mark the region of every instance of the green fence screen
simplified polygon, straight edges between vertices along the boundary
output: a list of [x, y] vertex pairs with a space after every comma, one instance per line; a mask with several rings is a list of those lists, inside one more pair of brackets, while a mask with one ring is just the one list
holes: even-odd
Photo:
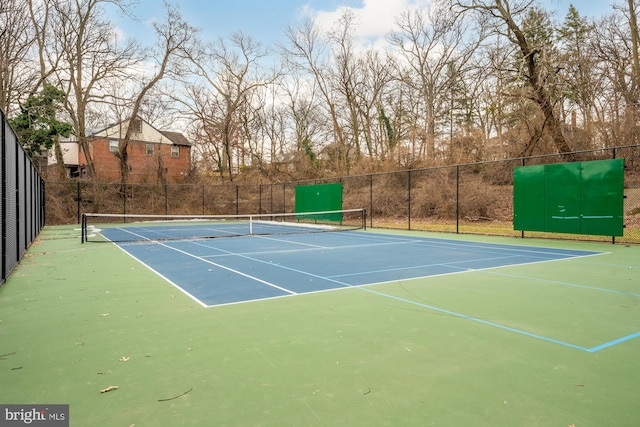
[[514, 171], [514, 218], [514, 230], [613, 236], [623, 236], [624, 195], [624, 159], [595, 161], [516, 167]]
[[[342, 183], [332, 183], [328, 184], [304, 185], [296, 186], [295, 193], [295, 213], [337, 211], [342, 210]], [[338, 222], [342, 222], [342, 213], [335, 212], [320, 216], [314, 216], [314, 218]], [[302, 219], [305, 215], [296, 215]]]

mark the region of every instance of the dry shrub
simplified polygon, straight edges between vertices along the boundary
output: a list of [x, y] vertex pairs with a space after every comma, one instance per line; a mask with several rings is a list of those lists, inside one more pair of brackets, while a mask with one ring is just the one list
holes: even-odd
[[375, 176], [373, 182], [373, 210], [372, 215], [379, 217], [391, 218], [406, 216], [407, 198], [407, 187], [406, 178], [407, 172], [403, 173], [393, 173], [378, 175]]
[[484, 180], [492, 185], [513, 185], [513, 171], [515, 166], [520, 166], [522, 162], [514, 161], [510, 161], [508, 162], [504, 161], [500, 162], [489, 163], [479, 166], [480, 170], [479, 172], [482, 176]]
[[447, 168], [424, 171], [414, 178], [414, 181], [419, 180], [416, 184], [411, 193], [412, 218], [425, 218], [448, 219], [455, 218], [456, 208], [455, 200], [456, 192], [455, 170]]
[[122, 213], [126, 207], [123, 197], [122, 185], [118, 184], [94, 183], [80, 183], [81, 193], [81, 211], [91, 213]]
[[355, 209], [364, 208], [368, 211], [370, 210], [371, 192], [371, 177], [363, 175], [363, 176], [346, 177], [342, 180], [343, 188], [343, 209]]
[[[447, 220], [456, 219], [456, 213], [459, 219], [479, 220], [496, 219], [503, 219], [511, 213], [511, 191], [510, 187], [493, 186], [483, 180], [481, 174], [466, 174], [459, 177], [458, 187], [456, 187], [456, 174], [454, 169], [443, 169], [431, 171], [424, 175], [411, 194], [412, 218], [431, 218]], [[460, 198], [456, 205], [456, 197]]]
[[45, 216], [46, 224], [51, 225], [70, 224], [77, 223], [77, 185], [74, 183], [47, 183], [45, 187], [45, 194], [46, 198], [45, 205], [46, 209]]
[[494, 211], [496, 206], [496, 201], [495, 194], [491, 187], [479, 177], [475, 177], [475, 179], [471, 179], [460, 184], [460, 196], [459, 207], [460, 213], [459, 215], [461, 219], [475, 220], [486, 219], [495, 219]]

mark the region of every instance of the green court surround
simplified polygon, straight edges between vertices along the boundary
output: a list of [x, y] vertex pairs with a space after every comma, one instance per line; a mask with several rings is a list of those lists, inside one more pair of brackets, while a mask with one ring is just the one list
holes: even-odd
[[[591, 353], [539, 340], [354, 288], [205, 309], [112, 244], [81, 245], [78, 227], [46, 227], [0, 291], [0, 403], [69, 403], [71, 426], [517, 426], [633, 427], [640, 418], [637, 389], [640, 382], [640, 337]], [[640, 332], [640, 247], [611, 244], [436, 234], [455, 239], [604, 251], [605, 255], [381, 284], [370, 289], [429, 305], [466, 313], [488, 321], [588, 346]], [[110, 386], [120, 387], [105, 394], [99, 391]]]

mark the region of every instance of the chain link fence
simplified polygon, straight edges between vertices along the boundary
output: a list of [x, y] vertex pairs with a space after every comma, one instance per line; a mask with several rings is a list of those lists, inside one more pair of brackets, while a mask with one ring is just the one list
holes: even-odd
[[0, 132], [1, 171], [0, 202], [1, 221], [0, 226], [0, 285], [4, 283], [6, 279], [24, 255], [27, 249], [35, 239], [44, 225], [44, 182], [11, 128], [4, 113], [0, 109], [0, 121], [2, 125]]
[[[640, 243], [640, 145], [576, 152], [566, 155], [551, 155], [478, 163], [351, 176], [334, 179], [266, 184], [229, 184], [209, 185], [187, 184], [103, 184], [80, 181], [74, 182], [47, 182], [47, 224], [62, 224], [79, 222], [82, 213], [116, 213], [170, 215], [232, 215], [293, 212], [295, 203], [295, 186], [300, 185], [339, 182], [343, 183], [343, 209], [367, 208], [368, 227], [524, 237], [535, 237]], [[572, 235], [517, 231], [513, 229], [513, 171], [515, 167], [566, 162], [569, 157], [573, 161], [586, 161], [625, 158], [624, 237]]]

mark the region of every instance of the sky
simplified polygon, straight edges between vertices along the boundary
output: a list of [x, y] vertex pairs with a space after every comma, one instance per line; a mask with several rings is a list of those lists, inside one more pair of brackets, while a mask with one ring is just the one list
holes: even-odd
[[[341, 8], [350, 7], [359, 18], [358, 35], [370, 40], [381, 39], [392, 29], [396, 18], [402, 11], [411, 8], [424, 8], [430, 0], [239, 0], [169, 0], [173, 4], [178, 4], [180, 13], [187, 22], [193, 26], [201, 29], [203, 38], [212, 41], [219, 37], [226, 38], [234, 32], [242, 31], [268, 46], [285, 41], [284, 28], [288, 25], [294, 26], [306, 16], [316, 18], [328, 26], [341, 15]], [[116, 15], [112, 15], [120, 31], [143, 42], [153, 43], [154, 33], [151, 23], [154, 20], [162, 22], [165, 10], [163, 0], [139, 0], [132, 10], [142, 23], [138, 24]], [[582, 16], [599, 17], [611, 12], [613, 0], [539, 0], [541, 5], [547, 10], [556, 12], [556, 19], [563, 20], [570, 4], [573, 4]]]

